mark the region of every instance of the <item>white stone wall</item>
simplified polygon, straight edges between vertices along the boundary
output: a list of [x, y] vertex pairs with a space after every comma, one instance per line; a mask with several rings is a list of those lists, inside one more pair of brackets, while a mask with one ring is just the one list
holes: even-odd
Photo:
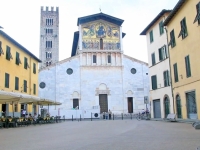
[[[145, 109], [146, 105], [144, 103], [144, 96], [148, 96], [148, 76], [145, 74], [148, 73], [148, 66], [144, 63], [122, 54], [123, 58], [123, 62], [124, 66], [80, 66], [80, 55], [67, 59], [40, 71], [39, 76], [39, 82], [45, 82], [47, 86], [43, 89], [39, 88], [39, 97], [46, 98], [58, 101], [63, 104], [60, 106], [56, 106], [56, 109], [72, 109], [73, 105], [72, 98], [79, 98], [79, 103], [80, 109], [87, 110], [85, 109], [90, 109], [94, 106], [99, 105], [99, 99], [98, 90], [101, 90], [101, 84], [105, 85], [108, 92], [108, 109], [110, 109], [115, 113], [127, 113], [128, 111], [127, 97], [133, 97], [134, 104], [134, 111], [138, 111], [142, 109]], [[69, 75], [65, 72], [69, 68], [73, 68], [73, 74]], [[137, 71], [136, 75], [130, 72], [131, 68], [135, 68]], [[50, 110], [55, 108], [53, 106]]]

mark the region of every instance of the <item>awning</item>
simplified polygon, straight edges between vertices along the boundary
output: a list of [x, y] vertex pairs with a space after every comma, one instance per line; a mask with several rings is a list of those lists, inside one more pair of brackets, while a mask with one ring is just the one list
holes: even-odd
[[4, 104], [7, 103], [15, 102], [24, 103], [39, 101], [40, 99], [40, 97], [30, 95], [26, 94], [19, 93], [15, 92], [9, 92], [0, 90], [0, 101], [1, 105], [3, 102]]
[[53, 100], [43, 99], [42, 98], [38, 101], [36, 101], [28, 103], [29, 104], [41, 105], [45, 106], [56, 105], [60, 105], [63, 103], [52, 101]]

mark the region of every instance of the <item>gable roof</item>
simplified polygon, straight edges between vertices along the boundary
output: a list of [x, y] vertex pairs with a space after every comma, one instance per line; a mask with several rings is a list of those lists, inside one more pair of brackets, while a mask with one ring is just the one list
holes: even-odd
[[166, 26], [171, 20], [182, 6], [187, 0], [179, 0], [178, 2], [173, 9], [164, 22], [163, 25]]
[[0, 35], [1, 35], [11, 42], [12, 43], [23, 51], [30, 56], [39, 62], [43, 62], [41, 60], [37, 58], [37, 57], [24, 47], [12, 38], [7, 34], [1, 30], [0, 31]]
[[97, 20], [101, 19], [112, 23], [117, 25], [121, 26], [124, 21], [124, 20], [108, 15], [101, 12], [101, 13], [91, 15], [78, 18], [77, 22], [77, 26], [79, 26], [79, 24], [81, 24]]
[[165, 13], [170, 12], [172, 11], [170, 10], [163, 9], [151, 22], [140, 34], [141, 35], [146, 35], [147, 31], [161, 18]]

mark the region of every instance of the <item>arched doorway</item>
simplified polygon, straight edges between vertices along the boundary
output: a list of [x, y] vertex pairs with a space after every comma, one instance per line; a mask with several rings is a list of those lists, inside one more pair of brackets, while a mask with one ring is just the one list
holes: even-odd
[[180, 97], [178, 94], [176, 97], [176, 104], [177, 114], [177, 118], [182, 118], [181, 106], [181, 102]]
[[197, 119], [198, 118], [197, 115], [197, 109], [196, 100], [196, 96], [195, 91], [190, 92], [186, 93], [187, 108], [187, 114], [189, 119]]
[[167, 118], [167, 116], [170, 112], [170, 107], [169, 109], [170, 104], [169, 99], [170, 98], [166, 97], [164, 99], [164, 106], [165, 114], [165, 118]]

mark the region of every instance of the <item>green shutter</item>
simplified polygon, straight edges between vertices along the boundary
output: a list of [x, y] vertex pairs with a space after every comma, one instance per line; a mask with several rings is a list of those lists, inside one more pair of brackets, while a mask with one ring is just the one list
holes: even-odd
[[16, 64], [19, 65], [19, 54], [20, 53], [16, 52]]
[[37, 64], [33, 63], [33, 73], [36, 74], [36, 65]]
[[157, 79], [156, 75], [155, 75], [151, 77], [152, 85], [152, 90], [158, 89], [157, 88]]
[[153, 31], [154, 30], [150, 31], [150, 43], [154, 42], [153, 41]]
[[159, 24], [160, 34], [161, 35], [164, 33], [163, 22], [162, 20]]
[[28, 58], [24, 57], [24, 68], [27, 69], [27, 59]]
[[5, 73], [5, 87], [8, 88], [9, 88], [9, 74]]
[[8, 45], [6, 48], [6, 59], [9, 60], [10, 60], [10, 47]]
[[36, 84], [33, 84], [33, 94], [36, 94]]
[[178, 82], [178, 72], [177, 63], [173, 65], [174, 69], [174, 78], [175, 82]]
[[19, 78], [17, 77], [15, 77], [15, 90], [19, 90]]
[[185, 58], [186, 72], [187, 77], [191, 77], [191, 73], [190, 64], [189, 56], [186, 56]]
[[27, 92], [27, 82], [28, 81], [24, 80], [24, 92]]
[[152, 59], [152, 65], [154, 65], [156, 63], [155, 58], [155, 53], [153, 53], [152, 55], [151, 53]]
[[162, 48], [159, 48], [159, 60], [162, 61], [163, 59]]

